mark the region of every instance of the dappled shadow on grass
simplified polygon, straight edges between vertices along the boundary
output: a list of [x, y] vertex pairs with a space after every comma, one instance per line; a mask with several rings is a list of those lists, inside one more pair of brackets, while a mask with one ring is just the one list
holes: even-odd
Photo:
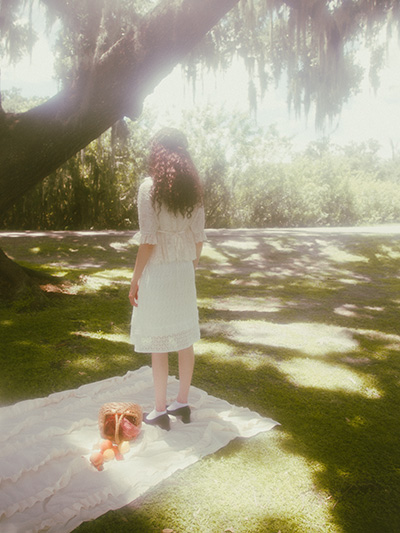
[[[399, 471], [397, 443], [400, 436], [397, 418], [398, 406], [398, 373], [383, 368], [378, 363], [360, 364], [338, 357], [333, 353], [317, 357], [317, 365], [308, 365], [306, 375], [301, 363], [306, 360], [303, 353], [274, 348], [274, 355], [260, 357], [261, 348], [250, 365], [240, 354], [247, 348], [244, 344], [230, 345], [230, 356], [222, 358], [201, 356], [197, 365], [209, 366], [197, 384], [204, 387], [217, 396], [223, 394], [228, 401], [245, 405], [280, 422], [284, 438], [281, 444], [286, 453], [305, 459], [312, 475], [302, 490], [319, 494], [320, 505], [327, 509], [341, 531], [356, 532], [397, 531], [399, 524], [398, 503]], [[398, 370], [398, 352], [388, 356]], [[359, 351], [345, 355], [359, 361]], [[296, 361], [288, 370], [284, 363], [288, 361]], [[319, 365], [322, 361], [325, 372], [321, 375]], [[329, 363], [334, 374], [333, 379], [329, 374]], [[382, 344], [379, 348], [384, 352], [388, 345]], [[254, 352], [254, 346], [248, 344], [247, 349]], [[340, 370], [346, 383], [340, 382]]]
[[129, 341], [129, 321], [131, 309], [124, 289], [107, 287], [94, 292], [58, 295], [50, 301], [47, 307], [37, 312], [14, 313], [11, 319], [9, 310], [5, 310], [4, 317], [0, 319], [2, 338], [0, 353], [3, 369], [0, 379], [0, 400], [3, 405], [29, 398], [45, 396], [50, 393], [76, 387], [86, 383], [124, 374], [129, 370], [138, 368], [149, 362], [148, 357], [135, 353]]
[[[197, 277], [203, 339], [198, 345], [194, 385], [233, 404], [246, 406], [281, 423], [282, 427], [247, 443], [233, 443], [215, 456], [172, 477], [171, 481], [143, 499], [140, 509], [125, 509], [83, 526], [81, 531], [114, 531], [113, 524], [118, 524], [118, 531], [143, 531], [174, 526], [174, 515], [184, 521], [185, 504], [173, 506], [175, 499], [185, 502], [185, 487], [206, 472], [212, 485], [213, 472], [235, 471], [234, 482], [248, 488], [248, 471], [253, 473], [256, 503], [245, 505], [253, 531], [291, 531], [390, 532], [400, 530], [398, 444], [400, 437], [398, 423], [400, 373], [399, 298], [400, 244], [398, 235], [333, 231], [295, 230], [259, 230], [211, 231]], [[128, 302], [129, 266], [133, 264], [134, 248], [123, 249], [130, 237], [110, 235], [104, 242], [85, 236], [72, 236], [77, 242], [54, 240], [55, 249], [44, 238], [35, 260], [48, 262], [46, 268], [65, 270], [75, 283], [75, 295], [58, 295], [49, 307], [37, 313], [1, 314], [4, 403], [39, 396], [127, 372], [150, 362], [147, 356], [136, 355], [127, 341], [131, 308]], [[217, 524], [218, 530], [234, 527], [235, 511], [228, 508], [241, 500], [237, 496], [227, 499], [228, 510], [220, 517], [212, 516], [222, 508], [211, 506], [211, 489], [193, 511], [192, 525]], [[176, 357], [171, 358], [170, 373], [177, 375]], [[242, 469], [235, 462], [237, 457], [247, 460]], [[110, 242], [121, 242], [120, 252], [111, 247]], [[315, 512], [318, 519], [307, 521], [307, 515]], [[268, 503], [277, 500], [281, 512]], [[216, 494], [226, 493], [215, 486]]]
[[[183, 474], [176, 473], [148, 494], [122, 509], [110, 512], [94, 522], [85, 523], [74, 531], [81, 533], [101, 533], [106, 532], [131, 533], [160, 532], [164, 531], [192, 533], [201, 532], [213, 533], [228, 532], [258, 533], [275, 532], [300, 532], [296, 518], [290, 520], [276, 512], [270, 512], [269, 516], [263, 516], [260, 508], [257, 513], [246, 513], [245, 507], [235, 508], [231, 505], [231, 494], [240, 491], [242, 501], [248, 487], [238, 487], [233, 484], [235, 480], [218, 478], [218, 487], [216, 491], [216, 481], [210, 470], [213, 466], [208, 464], [207, 458], [188, 468]], [[191, 472], [193, 479], [201, 477], [214, 488], [214, 495], [218, 500], [213, 499], [208, 492], [201, 491], [205, 485], [198, 486], [196, 482], [188, 481], [187, 471]], [[223, 461], [228, 454], [240, 454], [242, 450], [236, 443], [232, 443], [227, 446], [231, 453], [220, 455], [219, 451], [215, 454], [217, 461]], [[243, 511], [245, 515], [244, 527], [236, 527], [237, 518]], [[253, 491], [249, 490], [251, 505], [254, 509], [258, 504], [253, 499]], [[183, 513], [179, 508], [178, 502], [183, 500], [186, 504]], [[219, 512], [215, 514], [216, 506]]]
[[[202, 281], [207, 295], [211, 289], [218, 299], [214, 308], [219, 314], [224, 311], [231, 313], [244, 308], [249, 314], [267, 313], [271, 320], [284, 322], [298, 321], [301, 313], [301, 321], [325, 321], [328, 315], [330, 323], [355, 327], [359, 324], [388, 332], [398, 332], [397, 320], [400, 304], [399, 292], [400, 284], [398, 273], [400, 269], [400, 235], [374, 234], [370, 232], [328, 233], [315, 230], [238, 230], [234, 234], [227, 232], [215, 233], [205, 252], [205, 263], [207, 270]], [[201, 283], [199, 287], [200, 305], [203, 294]]]
[[97, 269], [106, 266], [112, 268], [120, 266], [122, 262], [126, 261], [127, 266], [133, 267], [132, 260], [133, 241], [134, 231], [58, 231], [42, 232], [38, 231], [26, 232], [4, 232], [0, 233], [0, 243], [5, 252], [13, 259], [24, 264], [27, 263], [31, 266], [46, 264], [46, 268], [50, 270]]
[[0, 403], [2, 407], [22, 400], [42, 397], [52, 393], [79, 387], [84, 384], [102, 380], [117, 375], [123, 375], [127, 372], [149, 364], [149, 357], [134, 353], [132, 346], [114, 341], [109, 341], [103, 338], [78, 340], [74, 338], [66, 337], [56, 344], [46, 340], [18, 342], [9, 345], [10, 351], [13, 355], [13, 361], [11, 365], [7, 365], [1, 376], [1, 386]]
[[[225, 397], [230, 397], [279, 421], [287, 434], [285, 449], [320, 465], [320, 471], [313, 476], [316, 487], [327, 494], [324, 502], [341, 531], [396, 531], [400, 529], [399, 510], [399, 464], [396, 453], [396, 443], [400, 436], [396, 415], [398, 408], [400, 338], [398, 334], [400, 247], [398, 235], [351, 234], [347, 235], [323, 235], [307, 231], [302, 238], [284, 231], [271, 233], [262, 230], [260, 234], [244, 232], [236, 234], [243, 239], [236, 243], [228, 232], [210, 243], [210, 259], [206, 264], [208, 271], [199, 288], [200, 300], [213, 287], [214, 301], [207, 299], [201, 311], [204, 335], [210, 352], [206, 365], [213, 362], [205, 380], [217, 396], [223, 392], [219, 384], [224, 383]], [[213, 343], [227, 346], [222, 355], [215, 358], [212, 349]], [[221, 281], [222, 291], [218, 291], [216, 273]]]

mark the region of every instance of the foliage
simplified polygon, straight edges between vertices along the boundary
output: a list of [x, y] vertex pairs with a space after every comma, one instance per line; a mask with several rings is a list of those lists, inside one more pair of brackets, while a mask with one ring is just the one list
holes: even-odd
[[386, 28], [389, 35], [398, 23], [400, 12], [398, 2], [392, 1], [376, 3], [368, 0], [355, 2], [335, 2], [323, 0], [241, 0], [236, 9], [230, 11], [222, 22], [209, 33], [198, 47], [189, 54], [186, 64], [188, 76], [195, 79], [198, 75], [198, 62], [210, 68], [226, 68], [235, 54], [243, 59], [249, 73], [249, 97], [251, 105], [256, 108], [258, 99], [262, 98], [268, 86], [279, 81], [285, 73], [287, 80], [287, 89], [289, 108], [293, 108], [296, 114], [308, 113], [312, 103], [316, 106], [316, 126], [321, 129], [327, 119], [331, 119], [340, 112], [343, 103], [359, 90], [360, 82], [364, 74], [363, 69], [357, 62], [355, 54], [361, 41], [371, 47], [370, 80], [376, 89], [379, 84], [379, 72], [381, 67], [384, 48], [378, 37], [382, 28]]
[[[34, 227], [38, 229], [77, 229], [134, 227], [137, 223], [136, 197], [139, 180], [145, 172], [146, 154], [151, 125], [150, 119], [143, 118], [139, 125], [129, 125], [121, 121], [58, 169], [35, 188], [3, 216], [3, 227], [28, 229]], [[5, 93], [9, 101], [5, 105], [18, 107], [22, 106], [19, 93]]]
[[84, 72], [89, 71], [97, 60], [118, 41], [120, 37], [135, 27], [143, 14], [147, 12], [152, 5], [151, 0], [140, 1], [134, 0], [127, 0], [116, 2], [112, 2], [104, 0], [87, 0], [81, 1], [69, 2], [65, 5], [47, 3], [52, 17], [60, 17], [63, 21], [55, 44], [56, 66], [56, 72], [63, 85], [67, 86], [74, 82]]
[[381, 160], [378, 154], [379, 144], [372, 140], [366, 143], [354, 143], [341, 147], [331, 144], [328, 139], [311, 144], [301, 153], [295, 152], [290, 139], [279, 135], [275, 127], [261, 128], [246, 114], [207, 107], [188, 112], [178, 125], [189, 134], [194, 155], [204, 181], [207, 222], [207, 227], [277, 227], [338, 226], [396, 222], [400, 221], [400, 182], [397, 162], [399, 156], [394, 154], [392, 161]]
[[[400, 9], [397, 0], [378, 2], [363, 0], [350, 2], [321, 0], [238, 0], [235, 8], [228, 9], [227, 15], [208, 33], [194, 50], [189, 50], [184, 65], [189, 78], [196, 80], [200, 68], [226, 68], [236, 55], [244, 59], [249, 75], [249, 98], [254, 108], [270, 83], [275, 82], [285, 73], [288, 80], [288, 103], [299, 113], [303, 110], [307, 114], [313, 102], [316, 107], [316, 126], [322, 126], [324, 120], [338, 114], [342, 105], [358, 88], [364, 72], [356, 62], [354, 53], [361, 39], [371, 47], [371, 62], [369, 75], [375, 89], [379, 83], [379, 70], [382, 64], [383, 47], [378, 37], [382, 27], [392, 34], [400, 19]], [[114, 2], [107, 0], [72, 0], [65, 2], [58, 0], [41, 0], [38, 5], [46, 14], [49, 28], [57, 23], [57, 38], [54, 44], [56, 59], [56, 73], [63, 86], [70, 86], [90, 75], [94, 65], [127, 33], [137, 31], [141, 20], [155, 8], [161, 8], [163, 2], [130, 0]], [[0, 53], [16, 61], [35, 42], [32, 15], [34, 0], [3, 1], [0, 10]], [[30, 12], [29, 23], [22, 24], [17, 17]]]
[[31, 3], [29, 12], [29, 21], [20, 17], [21, 11], [21, 6], [25, 7], [26, 1], [17, 0], [17, 1], [2, 0], [0, 3], [0, 57], [7, 57], [11, 63], [17, 63], [25, 54], [30, 52], [37, 38], [32, 26], [32, 3]]
[[[249, 75], [249, 98], [254, 108], [268, 85], [285, 74], [288, 81], [288, 100], [297, 112], [309, 110], [311, 103], [315, 102], [317, 122], [320, 126], [324, 119], [338, 113], [343, 102], [357, 89], [362, 74], [354, 61], [354, 53], [361, 37], [373, 48], [370, 76], [376, 88], [382, 50], [378, 37], [384, 26], [391, 32], [400, 19], [398, 1], [372, 2], [365, 0], [350, 2], [319, 0], [227, 0], [214, 10], [206, 10], [199, 1], [193, 2], [205, 18], [197, 36], [191, 43], [182, 26], [191, 27], [190, 11], [179, 2], [124, 0], [113, 2], [106, 0], [40, 0], [18, 0], [0, 3], [0, 53], [13, 60], [26, 53], [34, 38], [34, 9], [38, 6], [46, 12], [49, 27], [56, 27], [55, 51], [57, 58], [57, 76], [66, 92], [40, 106], [31, 100], [32, 114], [17, 116], [4, 112], [6, 105], [0, 102], [1, 131], [4, 138], [2, 192], [3, 210], [15, 205], [2, 219], [3, 227], [125, 227], [135, 223], [134, 200], [138, 179], [145, 169], [129, 158], [127, 154], [140, 153], [144, 140], [131, 125], [127, 147], [117, 145], [114, 135], [121, 123], [64, 164], [28, 197], [15, 204], [18, 199], [50, 172], [124, 114], [138, 116], [145, 96], [181, 57], [187, 55], [186, 67], [189, 77], [195, 79], [199, 68], [226, 68], [237, 54], [245, 61]], [[258, 225], [341, 224], [351, 220], [360, 221], [359, 213], [368, 213], [367, 199], [355, 210], [350, 195], [350, 177], [339, 179], [327, 160], [328, 168], [298, 176], [295, 161], [291, 164], [272, 162], [254, 151], [254, 143], [269, 151], [271, 135], [234, 122], [225, 117], [213, 125], [209, 115], [209, 139], [199, 144], [199, 165], [203, 172], [209, 225], [216, 226]], [[146, 29], [167, 38], [157, 60]], [[183, 32], [169, 32], [168, 18], [179, 14]], [[380, 219], [385, 199], [374, 206], [374, 219]], [[123, 72], [129, 55], [130, 73], [138, 83], [138, 87]], [[230, 148], [219, 137], [224, 121]], [[190, 50], [203, 34], [214, 25], [196, 50]], [[248, 184], [254, 183], [255, 199], [250, 202]], [[22, 132], [27, 132], [26, 150], [21, 152]], [[323, 186], [316, 184], [318, 171], [324, 173]], [[395, 207], [388, 210], [391, 218], [397, 216]], [[122, 92], [112, 97], [116, 86]], [[104, 94], [96, 93], [101, 84]], [[54, 126], [60, 133], [52, 136]], [[28, 14], [28, 23], [20, 20]], [[312, 194], [305, 192], [316, 187]]]
[[[283, 227], [336, 226], [400, 222], [400, 193], [399, 156], [395, 153], [392, 160], [381, 160], [378, 154], [379, 144], [374, 140], [364, 143], [354, 143], [341, 147], [334, 145], [327, 139], [309, 144], [303, 152], [295, 152], [290, 139], [280, 136], [275, 127], [262, 128], [244, 113], [232, 113], [222, 108], [205, 107], [186, 112], [176, 125], [188, 134], [192, 155], [203, 179], [207, 227]], [[3, 217], [1, 227], [9, 229], [120, 229], [137, 227], [136, 195], [140, 181], [146, 174], [146, 157], [148, 142], [161, 117], [155, 117], [147, 108], [138, 122], [120, 122], [61, 167], [7, 213]], [[7, 105], [22, 109], [24, 102], [18, 92], [7, 93]], [[170, 117], [165, 117], [166, 122], [174, 122]]]
[[11, 90], [2, 92], [2, 106], [6, 112], [17, 113], [22, 113], [34, 107], [38, 106], [46, 100], [44, 98], [36, 97], [26, 98], [21, 95], [21, 89], [12, 88]]
[[243, 227], [265, 227], [338, 226], [398, 222], [400, 218], [400, 190], [398, 176], [393, 171], [393, 164], [380, 160], [376, 153], [372, 155], [374, 162], [370, 164], [371, 154], [362, 143], [342, 148], [330, 144], [326, 144], [324, 153], [315, 154], [312, 145], [302, 154], [296, 154], [290, 162], [264, 166], [249, 170], [252, 176], [243, 181], [239, 205], [245, 208], [243, 215]]

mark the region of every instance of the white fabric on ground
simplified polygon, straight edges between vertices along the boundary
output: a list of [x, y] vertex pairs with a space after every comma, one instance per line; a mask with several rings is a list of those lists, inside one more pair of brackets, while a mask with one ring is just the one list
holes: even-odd
[[[97, 422], [98, 412], [102, 404], [111, 401], [132, 401], [141, 405], [144, 411], [150, 411], [153, 405], [153, 389], [151, 368], [146, 366], [122, 376], [82, 386], [77, 389], [56, 393], [44, 398], [25, 401], [0, 409], [0, 533], [23, 533], [45, 531], [52, 533], [68, 533], [85, 521], [94, 519], [110, 510], [119, 508], [131, 502], [175, 472], [218, 450], [236, 437], [250, 437], [273, 428], [278, 422], [264, 418], [248, 409], [234, 406], [192, 386], [189, 403], [192, 408], [192, 423], [185, 424], [171, 416], [171, 432], [164, 431], [157, 427], [143, 424], [141, 433], [123, 460], [106, 463], [103, 471], [99, 472], [88, 462], [92, 449], [100, 438]], [[170, 376], [168, 384], [168, 400], [175, 398], [178, 390], [178, 381]]]

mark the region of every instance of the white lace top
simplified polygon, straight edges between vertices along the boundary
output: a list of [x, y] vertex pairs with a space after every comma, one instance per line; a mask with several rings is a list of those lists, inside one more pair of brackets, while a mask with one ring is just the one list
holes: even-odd
[[148, 262], [153, 263], [165, 263], [177, 261], [193, 261], [196, 257], [196, 243], [205, 241], [206, 237], [204, 232], [205, 218], [204, 207], [198, 207], [194, 209], [190, 218], [185, 217], [180, 214], [175, 215], [162, 206], [160, 210], [154, 209], [151, 199], [152, 177], [147, 177], [139, 187], [138, 200], [139, 228], [140, 232], [135, 235], [137, 244], [151, 244], [156, 245]]

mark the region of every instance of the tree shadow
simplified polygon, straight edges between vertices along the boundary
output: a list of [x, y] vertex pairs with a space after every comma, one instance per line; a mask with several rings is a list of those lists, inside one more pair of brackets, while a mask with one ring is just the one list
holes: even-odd
[[121, 261], [126, 261], [128, 267], [134, 267], [131, 263], [134, 247], [134, 231], [52, 231], [0, 232], [0, 240], [1, 246], [11, 258], [22, 264], [27, 264], [32, 267], [45, 264], [48, 270], [96, 269], [105, 267], [110, 268], [117, 268], [121, 266]]
[[[400, 530], [399, 473], [398, 445], [400, 434], [398, 421], [400, 372], [400, 337], [398, 333], [400, 246], [398, 234], [303, 230], [212, 230], [197, 277], [203, 339], [199, 345], [193, 384], [234, 404], [243, 405], [280, 422], [281, 428], [254, 440], [251, 446], [237, 440], [216, 455], [230, 461], [250, 448], [265, 452], [274, 438], [285, 459], [298, 458], [307, 473], [303, 487], [295, 489], [307, 508], [324, 508], [333, 531], [387, 533]], [[130, 306], [127, 301], [127, 274], [121, 270], [133, 264], [134, 250], [130, 243], [131, 233], [107, 238], [74, 235], [52, 240], [60, 248], [49, 250], [45, 236], [40, 242], [42, 257], [54, 269], [61, 268], [87, 278], [79, 282], [86, 290], [54, 298], [54, 306], [38, 313], [2, 317], [1, 327], [9, 352], [3, 354], [4, 380], [6, 395], [34, 397], [123, 373], [149, 363], [148, 356], [135, 355], [126, 340], [129, 329]], [[174, 484], [185, 483], [208, 464], [206, 460], [177, 475], [141, 500], [141, 507], [114, 512], [95, 522], [82, 525], [80, 531], [104, 531], [116, 524], [119, 531], [144, 531], [161, 526], [161, 519], [174, 515], [167, 507], [177, 494], [183, 497]], [[302, 519], [275, 515], [267, 508], [253, 531], [301, 531]], [[47, 325], [54, 321], [53, 332], [35, 327], [41, 319]], [[255, 464], [258, 469], [265, 468], [261, 451]], [[5, 364], [9, 353], [13, 354], [15, 367]], [[176, 358], [172, 358], [170, 371], [177, 375]], [[246, 483], [245, 467], [236, 480]], [[153, 507], [162, 518], [151, 521]], [[54, 318], [57, 307], [61, 313], [59, 326]], [[122, 243], [118, 252], [110, 245], [114, 242]], [[265, 469], [266, 487], [271, 473]], [[87, 281], [99, 280], [91, 289]], [[63, 252], [65, 246], [80, 250]], [[284, 473], [273, 471], [279, 481]], [[79, 246], [82, 237], [88, 241]], [[300, 463], [289, 463], [296, 469]]]
[[[204, 376], [198, 385], [232, 402], [240, 403], [280, 422], [285, 436], [280, 446], [289, 454], [299, 456], [308, 463], [312, 474], [312, 482], [304, 490], [317, 493], [341, 531], [356, 532], [397, 531], [400, 524], [399, 513], [399, 462], [396, 450], [400, 434], [397, 417], [399, 405], [398, 382], [398, 351], [391, 351], [389, 343], [381, 341], [368, 346], [369, 360], [360, 359], [360, 351], [365, 357], [365, 348], [342, 354], [332, 353], [315, 356], [311, 365], [300, 351], [258, 346], [258, 351], [264, 353], [253, 370], [239, 356], [231, 355], [230, 360], [215, 362], [212, 356], [203, 364], [211, 364], [216, 377]], [[229, 342], [233, 353], [254, 352], [255, 346]], [[336, 372], [337, 376], [324, 385], [322, 378], [329, 376], [329, 372]], [[385, 366], [376, 357], [377, 353], [385, 354]], [[321, 363], [325, 373], [318, 377]]]
[[[220, 364], [218, 378], [211, 386], [217, 394], [222, 394], [217, 382], [227, 380], [224, 396], [241, 397], [246, 405], [279, 421], [288, 434], [284, 447], [288, 451], [320, 465], [320, 471], [314, 475], [315, 487], [328, 493], [331, 515], [343, 531], [397, 531], [400, 527], [399, 510], [399, 462], [396, 458], [396, 443], [400, 435], [396, 415], [399, 405], [399, 367], [400, 337], [397, 332], [400, 243], [398, 236], [368, 233], [323, 235], [319, 232], [252, 232], [240, 231], [232, 240], [232, 234], [218, 235], [212, 244], [222, 259], [211, 272], [223, 278], [223, 296], [216, 291], [215, 303], [205, 302], [214, 308], [204, 314], [203, 329], [208, 343], [227, 344], [229, 376]], [[255, 370], [237, 360], [246, 351], [258, 361]], [[225, 296], [227, 282], [231, 285], [232, 296]], [[276, 397], [283, 402], [277, 406]], [[349, 342], [343, 342], [343, 334]]]

